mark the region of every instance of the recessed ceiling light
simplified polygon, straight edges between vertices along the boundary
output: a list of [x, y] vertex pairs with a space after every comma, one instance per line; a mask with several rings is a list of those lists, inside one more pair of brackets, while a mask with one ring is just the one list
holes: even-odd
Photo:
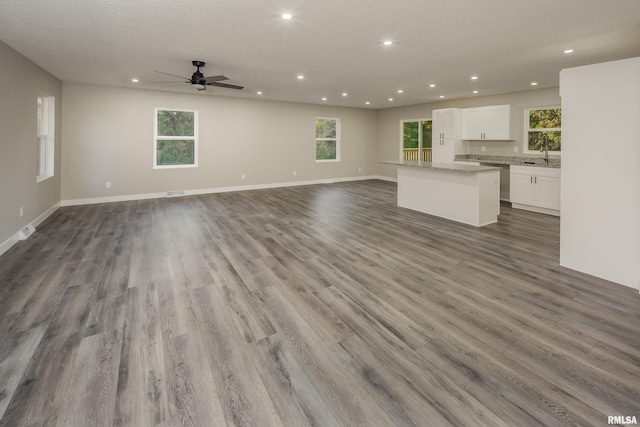
[[138, 83], [139, 81], [138, 79], [134, 78], [132, 78], [131, 81], [133, 83]]
[[348, 95], [345, 91], [343, 94], [342, 92], [342, 96], [345, 97]]
[[262, 91], [258, 91], [257, 94], [258, 95], [262, 95]]
[[478, 76], [473, 76], [472, 75], [471, 80], [477, 80], [478, 78]]
[[444, 98], [444, 95], [440, 95], [439, 98]]
[[301, 80], [304, 79], [304, 76], [302, 75], [299, 75], [298, 74], [297, 79]]
[[402, 94], [403, 92], [403, 90], [401, 89], [397, 91], [397, 93]]
[[388, 98], [388, 101], [393, 101], [393, 98]]
[[328, 98], [324, 97], [323, 96], [322, 101], [326, 101], [327, 99]]
[[370, 105], [370, 102], [368, 101], [365, 102], [366, 105]]
[[436, 86], [436, 84], [433, 84], [433, 83], [428, 86], [431, 88], [435, 88]]
[[572, 49], [567, 49], [563, 51], [563, 53], [568, 54], [572, 53], [575, 51]]
[[478, 92], [478, 90], [474, 90], [473, 93], [473, 94], [477, 94]]
[[387, 46], [388, 46], [393, 44], [394, 43], [390, 40], [386, 40], [382, 43]]
[[292, 19], [292, 15], [289, 13], [283, 13], [281, 16], [281, 18], [285, 20], [289, 20]]
[[539, 84], [536, 82], [531, 82], [530, 85], [532, 86], [536, 86]]

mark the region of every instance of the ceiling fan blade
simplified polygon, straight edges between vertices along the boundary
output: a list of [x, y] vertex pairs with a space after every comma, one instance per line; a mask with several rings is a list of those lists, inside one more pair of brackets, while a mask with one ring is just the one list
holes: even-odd
[[205, 84], [212, 86], [225, 88], [236, 89], [240, 90], [244, 89], [244, 87], [230, 84], [220, 83], [212, 82], [208, 82]]
[[218, 75], [216, 76], [204, 77], [204, 79], [208, 82], [216, 82], [224, 80], [228, 80], [229, 78], [223, 75]]
[[180, 78], [185, 80], [189, 80], [189, 78], [187, 78], [180, 76], [167, 73], [159, 71], [154, 71], [157, 73], [163, 74], [174, 77]]

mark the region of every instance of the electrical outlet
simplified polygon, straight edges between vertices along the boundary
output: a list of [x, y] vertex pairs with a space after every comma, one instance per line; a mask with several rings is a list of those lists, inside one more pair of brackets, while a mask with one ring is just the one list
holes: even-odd
[[517, 146], [513, 147], [513, 149], [514, 153], [518, 153], [519, 150]]
[[241, 174], [241, 179], [245, 180], [243, 179], [245, 179], [245, 174]]
[[358, 169], [358, 172], [362, 172], [362, 168], [360, 166]]
[[105, 188], [110, 189], [111, 187], [111, 182], [109, 182], [107, 181], [105, 185]]
[[294, 177], [297, 176], [297, 171], [293, 171], [293, 175]]
[[24, 213], [24, 208], [22, 207], [20, 207], [19, 212], [19, 217], [22, 218]]
[[481, 151], [484, 152], [486, 151], [486, 146], [482, 145], [484, 146], [481, 146]]

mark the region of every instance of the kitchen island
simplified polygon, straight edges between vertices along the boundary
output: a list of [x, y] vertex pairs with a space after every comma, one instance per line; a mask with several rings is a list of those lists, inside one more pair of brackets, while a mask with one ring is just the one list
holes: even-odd
[[499, 193], [500, 189], [500, 167], [494, 167], [459, 164], [401, 161], [383, 161], [379, 163], [398, 165], [398, 181], [397, 202], [398, 206], [479, 227], [497, 222], [500, 209]]

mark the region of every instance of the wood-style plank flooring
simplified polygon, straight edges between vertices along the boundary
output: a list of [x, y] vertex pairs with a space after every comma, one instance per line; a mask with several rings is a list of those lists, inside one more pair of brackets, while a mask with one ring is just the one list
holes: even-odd
[[501, 207], [500, 223], [478, 229], [396, 207], [396, 184], [374, 180], [61, 208], [32, 235], [0, 257], [0, 426], [506, 426], [607, 425], [607, 415], [640, 416], [640, 296], [637, 291], [559, 267], [559, 218]]

